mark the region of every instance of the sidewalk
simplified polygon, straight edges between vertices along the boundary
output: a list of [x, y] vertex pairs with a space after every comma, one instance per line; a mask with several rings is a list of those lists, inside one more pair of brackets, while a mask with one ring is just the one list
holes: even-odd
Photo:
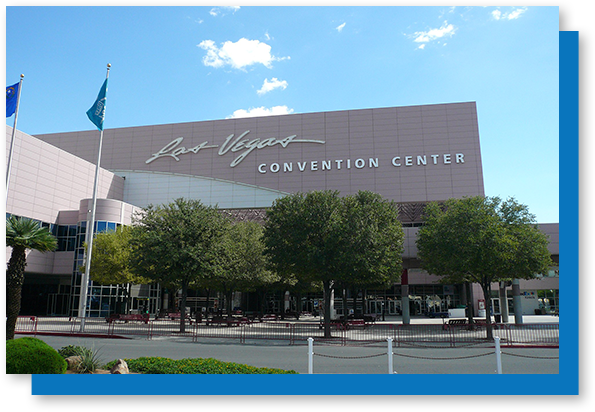
[[[559, 323], [559, 316], [547, 315], [523, 315], [523, 323], [529, 324], [530, 323]], [[410, 321], [411, 324], [440, 324], [448, 322], [449, 318], [431, 318], [423, 315], [421, 316], [411, 316]], [[377, 323], [402, 323], [402, 316], [392, 315], [386, 315], [383, 322], [381, 314], [376, 322]], [[312, 321], [319, 322], [321, 317], [301, 317], [299, 321]], [[515, 319], [514, 315], [509, 315], [509, 320], [508, 324], [515, 324]], [[482, 317], [473, 317], [477, 320], [486, 320]]]

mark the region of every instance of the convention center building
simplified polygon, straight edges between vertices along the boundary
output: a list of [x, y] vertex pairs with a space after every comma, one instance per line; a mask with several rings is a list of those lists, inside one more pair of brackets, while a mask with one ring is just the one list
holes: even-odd
[[[444, 285], [420, 268], [415, 242], [424, 206], [429, 202], [484, 194], [481, 152], [475, 101], [456, 103], [297, 114], [120, 128], [104, 130], [96, 216], [96, 231], [101, 232], [130, 224], [135, 212], [150, 204], [162, 204], [181, 197], [195, 199], [223, 210], [238, 220], [264, 221], [268, 207], [278, 198], [292, 193], [331, 189], [345, 195], [364, 190], [372, 191], [396, 202], [405, 234], [403, 265], [409, 288], [410, 313], [414, 315], [460, 307], [471, 299], [477, 314], [482, 308], [483, 295], [477, 284], [468, 292], [460, 285]], [[16, 130], [6, 214], [37, 219], [58, 237], [57, 252], [43, 254], [33, 251], [28, 254], [21, 315], [77, 316], [86, 228], [90, 215], [99, 138], [97, 130], [31, 136]], [[552, 267], [550, 272], [532, 280], [520, 281], [523, 313], [532, 314], [539, 310], [558, 311], [559, 267]], [[164, 294], [159, 285], [137, 285], [132, 288], [133, 310], [154, 314], [175, 304], [175, 294]], [[401, 312], [401, 286], [400, 282], [387, 290], [364, 291], [366, 311], [393, 315]], [[118, 286], [92, 285], [89, 316], [106, 316], [113, 311]], [[293, 310], [315, 310], [319, 300], [313, 295], [297, 300], [287, 292], [268, 296], [272, 311]], [[539, 228], [549, 236], [552, 259], [557, 265], [559, 252], [559, 224], [542, 222]], [[205, 306], [205, 297], [198, 291], [188, 299], [192, 311]], [[250, 309], [245, 297], [237, 293], [237, 306]], [[6, 126], [7, 159], [13, 128]], [[498, 311], [497, 284], [493, 301]]]

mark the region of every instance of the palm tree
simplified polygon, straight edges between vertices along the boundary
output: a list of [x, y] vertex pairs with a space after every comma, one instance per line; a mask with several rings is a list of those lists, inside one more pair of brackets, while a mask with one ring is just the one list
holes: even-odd
[[7, 312], [6, 339], [14, 339], [14, 332], [21, 304], [21, 292], [24, 279], [24, 275], [26, 263], [26, 253], [27, 249], [36, 250], [42, 252], [46, 252], [55, 250], [57, 246], [57, 240], [46, 228], [40, 226], [40, 222], [25, 218], [19, 218], [12, 216], [6, 219], [6, 245], [12, 247], [12, 251], [7, 270], [6, 283]]

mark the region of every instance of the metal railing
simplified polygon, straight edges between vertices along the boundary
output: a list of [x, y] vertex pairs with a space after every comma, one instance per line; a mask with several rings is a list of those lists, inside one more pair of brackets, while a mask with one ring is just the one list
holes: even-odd
[[[395, 346], [458, 347], [492, 342], [486, 339], [485, 325], [397, 324], [381, 323], [332, 328], [330, 338], [324, 336], [324, 330], [318, 322], [282, 321], [222, 324], [186, 323], [185, 333], [181, 334], [179, 320], [151, 320], [146, 323], [134, 321], [122, 322], [108, 322], [103, 318], [85, 318], [84, 323], [81, 318], [67, 317], [62, 318], [25, 316], [17, 318], [16, 333], [33, 334], [49, 334], [82, 335], [112, 337], [143, 337], [150, 340], [156, 337], [191, 337], [194, 342], [204, 338], [232, 339], [242, 343], [267, 340], [284, 341], [291, 345], [305, 345], [309, 337], [320, 343], [347, 345], [382, 345], [390, 338]], [[502, 346], [559, 346], [559, 325], [555, 323], [534, 324], [494, 324], [493, 335], [499, 337]]]

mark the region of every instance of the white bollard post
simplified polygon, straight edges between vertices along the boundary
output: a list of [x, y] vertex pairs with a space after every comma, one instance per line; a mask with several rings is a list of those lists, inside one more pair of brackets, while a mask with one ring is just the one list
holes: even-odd
[[501, 354], [500, 345], [500, 339], [498, 336], [494, 337], [495, 345], [495, 349], [497, 365], [497, 374], [502, 374]]
[[388, 346], [387, 352], [388, 358], [388, 372], [389, 374], [393, 374], [393, 361], [392, 342], [392, 338], [387, 338]]
[[313, 338], [309, 337], [311, 338], [308, 338], [308, 374], [313, 374]]

